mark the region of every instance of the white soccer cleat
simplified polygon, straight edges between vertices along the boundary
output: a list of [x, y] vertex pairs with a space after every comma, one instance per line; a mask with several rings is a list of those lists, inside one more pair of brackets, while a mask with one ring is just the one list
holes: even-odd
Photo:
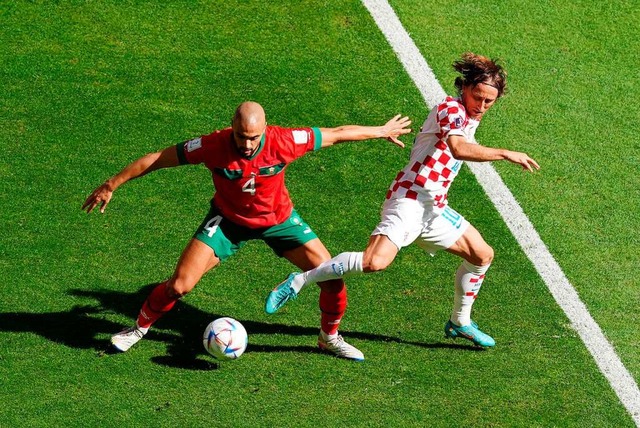
[[356, 361], [364, 361], [364, 356], [362, 352], [353, 346], [344, 341], [343, 337], [340, 334], [330, 340], [325, 340], [321, 333], [318, 338], [318, 347], [323, 350], [330, 352], [341, 358], [350, 359]]
[[137, 326], [133, 326], [122, 331], [116, 334], [111, 337], [111, 343], [117, 350], [121, 352], [125, 352], [135, 344], [142, 339], [148, 330], [139, 328]]

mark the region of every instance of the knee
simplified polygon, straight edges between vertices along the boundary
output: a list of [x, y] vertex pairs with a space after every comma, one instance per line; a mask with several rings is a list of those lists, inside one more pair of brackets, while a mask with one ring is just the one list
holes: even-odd
[[492, 247], [486, 244], [483, 248], [474, 255], [476, 260], [473, 263], [479, 266], [485, 266], [491, 264], [493, 260], [494, 256], [494, 251]]
[[167, 294], [175, 298], [181, 298], [187, 295], [195, 286], [196, 282], [187, 276], [179, 275], [180, 276], [175, 276], [170, 279], [167, 284]]
[[372, 256], [363, 261], [363, 270], [366, 272], [376, 272], [381, 271], [387, 268], [390, 264], [392, 260], [390, 260], [386, 257], [378, 254], [373, 254]]

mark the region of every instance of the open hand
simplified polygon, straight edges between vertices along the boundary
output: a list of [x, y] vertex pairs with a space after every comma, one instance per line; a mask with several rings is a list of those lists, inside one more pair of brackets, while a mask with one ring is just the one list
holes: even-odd
[[101, 213], [104, 213], [105, 209], [107, 205], [110, 201], [113, 193], [111, 186], [106, 182], [105, 182], [93, 191], [85, 201], [83, 205], [82, 204], [82, 209], [87, 211], [87, 213], [93, 212], [91, 211], [98, 206]]
[[398, 139], [399, 136], [407, 134], [411, 132], [411, 128], [407, 128], [412, 124], [408, 117], [403, 117], [399, 114], [388, 121], [382, 128], [382, 137], [387, 139], [400, 147], [404, 148], [405, 146], [403, 142]]
[[540, 167], [539, 164], [533, 159], [524, 153], [518, 152], [514, 152], [508, 151], [506, 159], [510, 162], [521, 165], [524, 169], [530, 172], [534, 172], [534, 169], [539, 171]]

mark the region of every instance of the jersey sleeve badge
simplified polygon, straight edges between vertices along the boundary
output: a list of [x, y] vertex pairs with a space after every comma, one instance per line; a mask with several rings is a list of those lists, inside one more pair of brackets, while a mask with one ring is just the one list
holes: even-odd
[[311, 137], [307, 131], [303, 130], [296, 130], [292, 131], [292, 132], [295, 145], [296, 144], [303, 145], [307, 144], [310, 140]]
[[190, 153], [202, 147], [202, 141], [201, 137], [199, 137], [191, 140], [186, 143], [186, 151]]

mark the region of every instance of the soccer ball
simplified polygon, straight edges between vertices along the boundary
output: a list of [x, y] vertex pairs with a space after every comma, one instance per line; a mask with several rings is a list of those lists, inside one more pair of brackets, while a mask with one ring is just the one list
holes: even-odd
[[218, 360], [222, 361], [236, 359], [240, 357], [246, 349], [248, 342], [248, 338], [247, 333], [243, 325], [238, 321], [229, 317], [223, 317], [213, 321], [206, 327], [203, 337], [203, 345], [208, 352]]

